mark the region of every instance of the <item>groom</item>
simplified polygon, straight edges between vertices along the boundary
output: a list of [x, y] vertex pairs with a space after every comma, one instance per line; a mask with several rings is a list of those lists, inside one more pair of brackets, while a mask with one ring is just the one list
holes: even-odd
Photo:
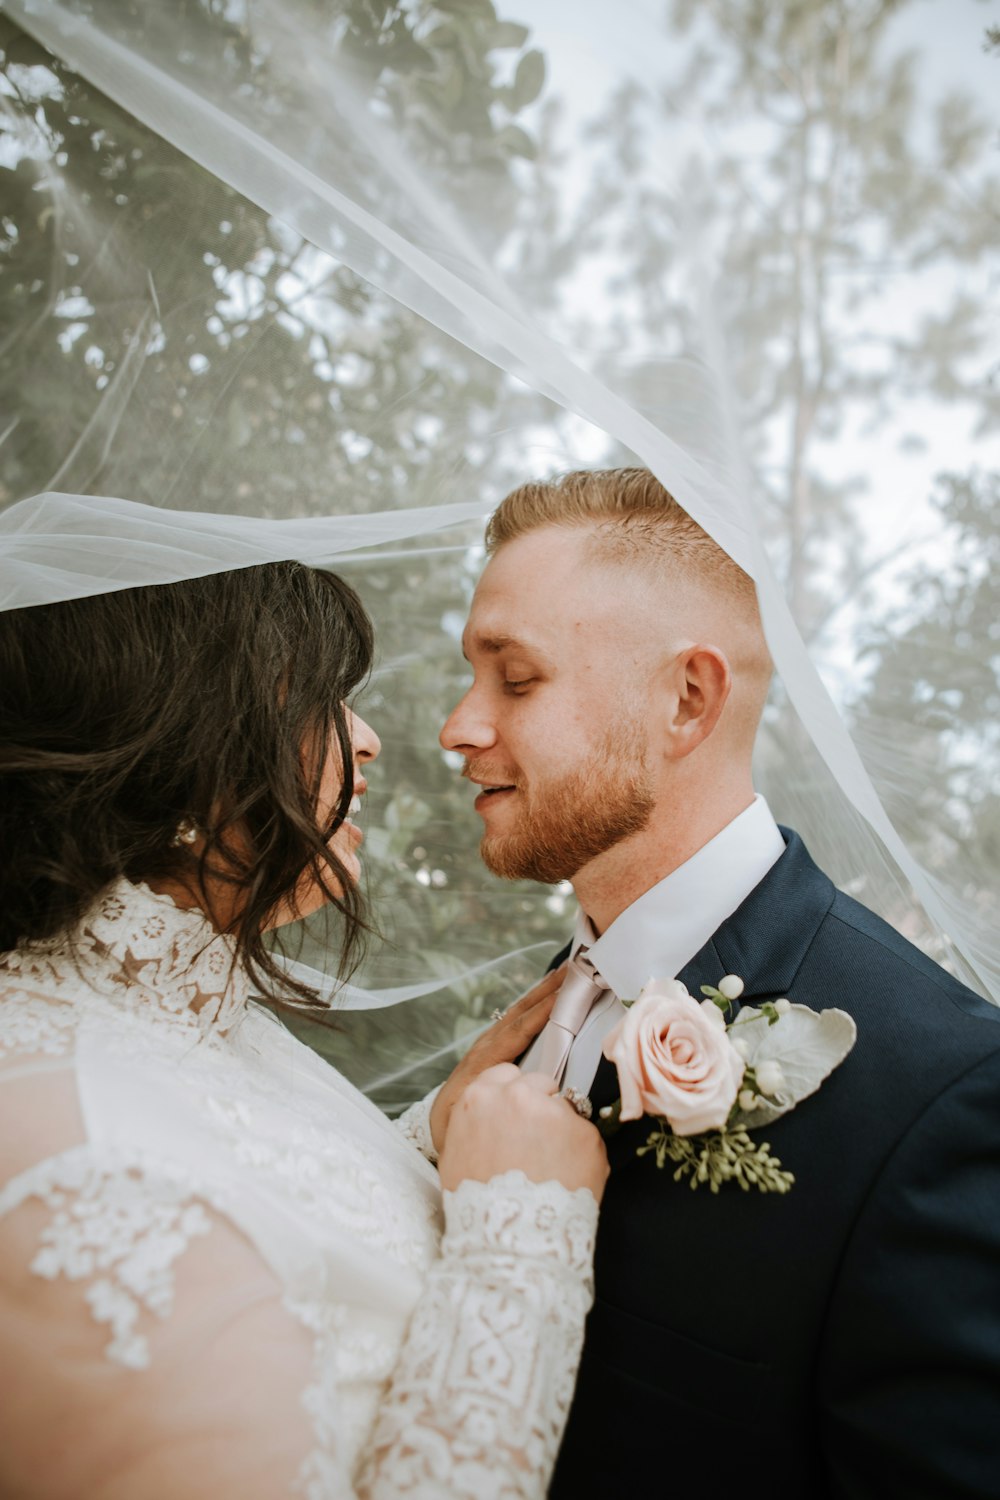
[[602, 1108], [620, 1092], [601, 1043], [648, 978], [681, 978], [693, 996], [731, 973], [744, 980], [743, 1004], [780, 999], [849, 1011], [857, 1025], [857, 1046], [814, 1095], [767, 1129], [764, 1137], [796, 1181], [788, 1195], [690, 1188], [638, 1153], [651, 1122], [627, 1123], [609, 1141], [612, 1173], [601, 1213], [594, 1310], [552, 1495], [564, 1500], [640, 1493], [779, 1500], [938, 1500], [1000, 1497], [1000, 1015], [832, 884], [752, 789], [751, 752], [771, 673], [752, 583], [644, 469], [580, 473], [518, 489], [499, 506], [486, 535], [490, 559], [475, 595], [464, 642], [475, 680], [441, 732], [442, 745], [463, 755], [484, 825], [481, 855], [501, 877], [572, 882], [581, 908], [567, 956], [582, 953], [584, 1004], [569, 1033], [546, 1028], [525, 1061], [546, 1066]]

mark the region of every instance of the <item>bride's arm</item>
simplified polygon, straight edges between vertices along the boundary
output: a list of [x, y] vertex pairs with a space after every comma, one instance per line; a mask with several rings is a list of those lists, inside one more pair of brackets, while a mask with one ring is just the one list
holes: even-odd
[[440, 1260], [432, 1269], [377, 1424], [368, 1473], [372, 1500], [387, 1500], [398, 1494], [530, 1497], [545, 1494], [566, 1421], [582, 1345], [584, 1321], [592, 1299], [591, 1267], [599, 1199], [607, 1176], [607, 1158], [597, 1132], [552, 1095], [556, 1085], [538, 1075], [523, 1076], [509, 1064], [486, 1073], [457, 1102], [440, 1164], [448, 1222]]
[[440, 1261], [435, 1264], [413, 1316], [386, 1398], [381, 1407], [359, 1490], [369, 1500], [392, 1500], [412, 1494], [474, 1500], [484, 1497], [542, 1497], [547, 1490], [569, 1410], [592, 1292], [591, 1268], [597, 1217], [597, 1202], [586, 1188], [570, 1192], [557, 1183], [532, 1183], [520, 1172], [510, 1172], [485, 1184], [467, 1180], [445, 1198], [447, 1227]]
[[359, 1455], [347, 1431], [353, 1368], [371, 1365], [370, 1334], [340, 1324], [336, 1305], [291, 1306], [277, 1277], [220, 1203], [199, 1196], [165, 1164], [118, 1161], [112, 1149], [72, 1144], [73, 1080], [65, 1073], [43, 1079], [30, 1073], [1, 1090], [9, 1144], [15, 1118], [54, 1124], [0, 1166], [0, 1280], [0, 1492], [56, 1500], [86, 1494], [89, 1500], [271, 1500], [300, 1493], [314, 1500], [404, 1500], [408, 1495], [542, 1497], [553, 1465], [570, 1398], [590, 1296], [590, 1263], [598, 1207], [590, 1191], [530, 1182], [519, 1172], [459, 1184], [446, 1198], [446, 1234], [387, 1381], [371, 1440]]
[[[319, 1500], [403, 1500], [407, 1497], [543, 1496], [568, 1412], [591, 1293], [590, 1271], [597, 1207], [593, 1195], [509, 1174], [486, 1184], [466, 1182], [447, 1198], [444, 1245], [415, 1309], [358, 1472], [353, 1473], [340, 1441], [337, 1369], [352, 1358], [350, 1338], [340, 1351], [335, 1331], [319, 1346], [305, 1324], [287, 1307], [277, 1279], [237, 1228], [201, 1202], [178, 1203], [179, 1219], [156, 1183], [132, 1176], [103, 1179], [114, 1204], [91, 1245], [39, 1201], [25, 1201], [0, 1222], [0, 1493], [107, 1500], [271, 1500], [298, 1492]], [[160, 1228], [114, 1253], [112, 1237], [159, 1216]], [[57, 1195], [81, 1227], [93, 1215], [72, 1193]]]

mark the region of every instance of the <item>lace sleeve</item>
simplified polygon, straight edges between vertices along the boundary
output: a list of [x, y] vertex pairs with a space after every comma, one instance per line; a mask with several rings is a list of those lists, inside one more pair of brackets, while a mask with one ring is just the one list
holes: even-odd
[[[319, 1252], [296, 1240], [287, 1285], [243, 1225], [247, 1206], [231, 1178], [186, 1157], [184, 1164], [129, 1142], [85, 1137], [73, 1067], [61, 1054], [36, 1053], [5, 1066], [0, 1099], [0, 1495], [89, 1495], [95, 1500], [272, 1500], [295, 1496], [311, 1500], [431, 1500], [543, 1496], [567, 1415], [591, 1292], [590, 1270], [597, 1210], [592, 1194], [530, 1183], [518, 1172], [446, 1194], [446, 1227], [440, 1257], [406, 1295], [412, 1317], [371, 1297], [362, 1242], [353, 1238], [347, 1219]], [[348, 1206], [355, 1205], [357, 1185], [348, 1159], [343, 1172]], [[301, 1269], [315, 1252], [323, 1256], [303, 1283]]]
[[592, 1291], [592, 1260], [597, 1218], [597, 1202], [586, 1189], [571, 1193], [556, 1183], [533, 1184], [521, 1172], [509, 1172], [487, 1184], [467, 1181], [445, 1196], [446, 1229], [441, 1256], [418, 1303], [386, 1398], [381, 1407], [359, 1492], [370, 1500], [447, 1496], [460, 1500], [524, 1500], [545, 1495], [568, 1414]]
[[[509, 1173], [486, 1184], [468, 1182], [446, 1197], [447, 1227], [440, 1260], [430, 1269], [357, 1476], [339, 1445], [336, 1390], [317, 1387], [317, 1349], [308, 1326], [294, 1316], [275, 1277], [234, 1225], [167, 1171], [114, 1166], [80, 1146], [23, 1173], [0, 1191], [0, 1385], [13, 1396], [0, 1404], [0, 1493], [82, 1493], [117, 1500], [140, 1493], [148, 1500], [270, 1500], [301, 1494], [313, 1500], [483, 1499], [544, 1496], [568, 1413], [591, 1293], [591, 1264], [597, 1209], [593, 1196]], [[311, 1410], [310, 1392], [324, 1396], [321, 1422]], [[74, 1444], [52, 1443], [54, 1432], [75, 1431]], [[321, 1363], [329, 1374], [337, 1350], [327, 1347]]]
[[421, 1153], [432, 1165], [437, 1163], [438, 1153], [434, 1145], [430, 1123], [431, 1110], [442, 1085], [438, 1085], [435, 1089], [404, 1111], [394, 1122], [397, 1128]]
[[146, 1500], [267, 1500], [308, 1493], [306, 1478], [319, 1467], [332, 1479], [321, 1500], [353, 1494], [335, 1445], [322, 1453], [305, 1398], [315, 1378], [315, 1340], [286, 1305], [282, 1287], [252, 1245], [226, 1217], [160, 1165], [148, 1173], [135, 1165], [117, 1167], [82, 1145], [23, 1173], [0, 1192], [0, 1494], [85, 1495], [115, 1500], [141, 1495]]

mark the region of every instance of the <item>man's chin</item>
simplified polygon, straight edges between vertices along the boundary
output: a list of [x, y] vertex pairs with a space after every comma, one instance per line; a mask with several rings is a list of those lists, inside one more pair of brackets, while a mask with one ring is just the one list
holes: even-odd
[[540, 883], [553, 885], [572, 878], [575, 869], [568, 868], [550, 854], [541, 855], [536, 847], [519, 838], [510, 836], [484, 835], [479, 850], [483, 862], [493, 875], [510, 880], [532, 880]]

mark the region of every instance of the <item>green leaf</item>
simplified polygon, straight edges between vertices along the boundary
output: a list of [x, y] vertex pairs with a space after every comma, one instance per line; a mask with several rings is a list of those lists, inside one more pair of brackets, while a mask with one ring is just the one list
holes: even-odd
[[457, 31], [451, 22], [443, 22], [432, 29], [424, 39], [425, 48], [452, 47], [457, 46], [459, 40]]
[[438, 106], [446, 110], [453, 110], [461, 100], [463, 92], [463, 71], [460, 66], [456, 65], [451, 67], [443, 80], [432, 85]]
[[523, 157], [533, 161], [537, 155], [537, 147], [532, 138], [520, 127], [513, 125], [508, 125], [496, 133], [495, 142], [497, 146], [509, 154]]
[[537, 50], [526, 52], [519, 62], [512, 87], [517, 110], [523, 108], [535, 101], [541, 92], [545, 82], [546, 68], [543, 54]]
[[710, 1000], [726, 1015], [732, 1010], [732, 1002], [715, 987], [708, 985], [702, 985], [700, 988], [701, 993]]
[[491, 0], [434, 0], [434, 8], [440, 12], [457, 16], [463, 19], [483, 19], [496, 22], [496, 12]]
[[512, 48], [521, 48], [530, 35], [529, 28], [518, 23], [502, 21], [496, 24], [489, 34], [486, 45], [488, 50]]
[[778, 1026], [772, 1026], [770, 1018], [761, 1010], [745, 1006], [730, 1031], [730, 1039], [740, 1038], [746, 1045], [748, 1071], [752, 1073], [765, 1061], [779, 1062], [785, 1080], [778, 1095], [772, 1098], [759, 1098], [752, 1111], [738, 1113], [737, 1122], [742, 1128], [753, 1129], [768, 1124], [814, 1093], [850, 1052], [856, 1040], [857, 1025], [846, 1012], [832, 1007], [816, 1012], [801, 1004], [793, 1004]]

